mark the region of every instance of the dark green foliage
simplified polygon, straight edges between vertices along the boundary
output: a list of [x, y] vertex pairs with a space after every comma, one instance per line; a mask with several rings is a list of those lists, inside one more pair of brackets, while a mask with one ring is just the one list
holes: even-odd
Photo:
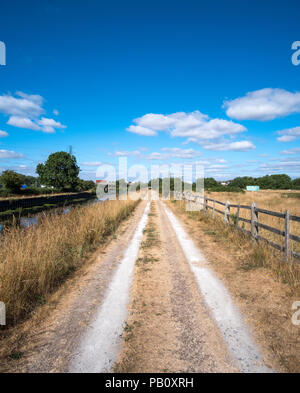
[[90, 180], [88, 180], [78, 179], [77, 185], [76, 188], [77, 191], [88, 191], [90, 190], [95, 191], [96, 189], [96, 185], [94, 181]]
[[214, 187], [218, 187], [219, 185], [219, 183], [213, 178], [204, 178], [204, 188], [207, 189]]
[[204, 186], [206, 190], [213, 191], [218, 191], [239, 192], [246, 189], [247, 186], [252, 186], [256, 185], [260, 187], [260, 189], [300, 189], [300, 178], [293, 180], [286, 174], [276, 174], [274, 175], [267, 175], [262, 177], [256, 178], [246, 176], [244, 177], [238, 177], [232, 180], [227, 186], [223, 186], [214, 179], [212, 178], [208, 178], [204, 179]]
[[300, 190], [300, 178], [297, 178], [293, 180], [292, 183], [292, 188], [298, 190]]
[[79, 167], [77, 164], [75, 156], [69, 154], [63, 151], [51, 154], [48, 158], [45, 164], [38, 164], [36, 170], [36, 171], [39, 176], [39, 181], [43, 184], [48, 186], [52, 186], [56, 188], [61, 191], [71, 191], [75, 190], [78, 185], [79, 180], [78, 176], [79, 172]]
[[19, 193], [20, 191], [21, 186], [23, 185], [25, 180], [25, 176], [14, 171], [10, 170], [5, 170], [7, 171], [3, 171], [0, 177], [0, 184], [2, 184], [7, 191], [13, 193]]
[[25, 174], [24, 179], [24, 184], [33, 189], [38, 188], [36, 187], [40, 187], [40, 184], [38, 178], [33, 176], [26, 176]]
[[246, 189], [246, 186], [249, 186], [258, 185], [256, 179], [252, 178], [254, 177], [250, 177], [244, 176], [246, 177], [238, 177], [234, 179], [230, 182], [230, 186], [237, 187], [244, 189]]
[[293, 185], [291, 178], [288, 175], [284, 174], [280, 174], [276, 175], [269, 175], [262, 177], [256, 179], [256, 184], [259, 185], [261, 189], [291, 189]]
[[229, 185], [227, 186], [219, 184], [218, 186], [214, 187], [208, 189], [209, 192], [234, 192], [245, 193], [244, 189], [234, 186]]

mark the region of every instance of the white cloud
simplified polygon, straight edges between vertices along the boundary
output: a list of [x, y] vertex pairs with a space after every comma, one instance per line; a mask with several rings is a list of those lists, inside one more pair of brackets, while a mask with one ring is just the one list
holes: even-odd
[[85, 166], [96, 167], [101, 165], [103, 163], [101, 162], [96, 161], [94, 162], [84, 162], [80, 165]]
[[53, 133], [55, 132], [55, 128], [62, 129], [66, 128], [66, 126], [50, 118], [46, 118], [42, 117], [40, 121], [39, 119], [37, 122], [41, 127], [41, 130], [44, 132], [49, 133]]
[[167, 115], [167, 116], [160, 114], [155, 114], [151, 113], [143, 116], [134, 120], [134, 122], [138, 124], [143, 127], [154, 130], [158, 131], [165, 130], [169, 129], [173, 124], [173, 120], [172, 117], [174, 115]]
[[55, 115], [59, 115], [59, 111], [55, 109], [53, 111], [54, 116]]
[[265, 163], [263, 164], [259, 167], [260, 169], [269, 173], [284, 173], [288, 171], [289, 172], [294, 172], [298, 174], [300, 170], [300, 160], [281, 160], [277, 162], [269, 164], [270, 163]]
[[15, 151], [4, 150], [0, 150], [0, 159], [11, 159], [22, 158], [24, 157], [23, 154], [14, 152]]
[[157, 114], [150, 113], [134, 120], [137, 125], [131, 125], [127, 130], [127, 131], [143, 135], [153, 136], [157, 135], [158, 131], [167, 132], [174, 137], [184, 137], [189, 138], [187, 141], [198, 142], [216, 139], [226, 135], [232, 136], [247, 130], [244, 126], [224, 119], [210, 119], [209, 116], [197, 111], [189, 113], [179, 112], [167, 115]]
[[139, 126], [131, 125], [131, 126], [127, 128], [127, 131], [138, 134], [138, 135], [151, 136], [156, 136], [157, 134], [157, 132], [147, 128]]
[[[53, 119], [42, 117], [40, 120], [40, 116], [46, 111], [42, 108], [43, 102], [43, 98], [39, 95], [31, 95], [21, 92], [17, 92], [15, 96], [9, 95], [5, 95], [0, 96], [0, 113], [10, 116], [6, 124], [20, 128], [30, 129], [47, 133], [55, 133], [55, 128], [62, 129], [67, 127]], [[58, 114], [56, 110], [53, 113]]]
[[28, 95], [21, 92], [16, 93], [17, 98], [10, 95], [4, 95], [0, 96], [0, 112], [8, 115], [12, 115], [16, 116], [25, 117], [29, 116], [30, 117], [40, 116], [44, 111], [42, 107], [43, 99], [40, 95]]
[[8, 135], [9, 134], [5, 131], [0, 130], [0, 138], [3, 137], [7, 137]]
[[271, 120], [278, 117], [286, 116], [292, 113], [300, 113], [300, 93], [298, 92], [292, 93], [283, 89], [275, 88], [264, 88], [264, 89], [248, 92], [246, 96], [237, 98], [233, 100], [224, 101], [223, 107], [227, 108], [226, 112], [229, 117], [239, 120], [258, 120], [262, 121]]
[[30, 119], [25, 117], [15, 116], [11, 116], [7, 122], [7, 124], [15, 127], [28, 129], [37, 130], [37, 131], [41, 129], [41, 128]]
[[189, 149], [171, 148], [163, 148], [160, 150], [168, 152], [169, 156], [176, 158], [181, 158], [188, 159], [197, 157], [201, 155], [202, 153], [193, 149]]
[[120, 157], [129, 157], [127, 156], [139, 157], [140, 159], [151, 160], [166, 160], [172, 158], [178, 158], [189, 159], [197, 157], [201, 155], [201, 152], [197, 151], [193, 149], [189, 149], [171, 148], [166, 147], [161, 149], [164, 153], [160, 152], [154, 152], [147, 154], [143, 153], [145, 149], [136, 150], [132, 151], [124, 150], [126, 151], [116, 151], [113, 153], [108, 153], [108, 155]]
[[292, 149], [286, 150], [280, 152], [280, 154], [291, 155], [293, 155], [300, 154], [300, 148], [296, 148]]
[[295, 128], [286, 129], [279, 131], [277, 131], [277, 135], [283, 135], [279, 137], [276, 139], [280, 142], [288, 142], [293, 141], [299, 138], [300, 138], [300, 127], [293, 127]]
[[217, 164], [214, 164], [210, 165], [206, 168], [209, 170], [214, 170], [218, 169], [217, 170], [225, 168], [229, 168], [228, 167], [227, 165]]
[[127, 151], [115, 151], [113, 154], [109, 153], [109, 155], [113, 155], [118, 157], [133, 156], [140, 156], [141, 154], [142, 153], [138, 150], [131, 151], [125, 150]]
[[236, 142], [221, 142], [211, 143], [203, 145], [204, 148], [208, 150], [221, 151], [238, 151], [243, 152], [255, 149], [256, 148], [251, 141], [238, 141]]
[[153, 152], [143, 157], [147, 160], [159, 160], [164, 161], [170, 158], [169, 154], [157, 152]]
[[46, 118], [42, 117], [40, 120], [36, 120], [34, 121], [29, 118], [27, 118], [16, 116], [11, 116], [7, 122], [8, 125], [15, 126], [15, 127], [28, 129], [45, 132], [46, 133], [55, 133], [55, 128], [62, 129], [66, 128], [66, 126], [61, 124], [61, 123], [54, 120], [55, 119]]

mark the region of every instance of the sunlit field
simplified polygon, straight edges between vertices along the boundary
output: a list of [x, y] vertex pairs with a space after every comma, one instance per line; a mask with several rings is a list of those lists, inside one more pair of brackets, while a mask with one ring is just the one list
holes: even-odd
[[[216, 192], [204, 192], [208, 197], [223, 202], [228, 201], [233, 204], [250, 205], [253, 201], [260, 208], [282, 213], [289, 209], [291, 215], [295, 215], [300, 217], [300, 191], [292, 190], [263, 190], [258, 192], [252, 192], [248, 191], [244, 193]], [[260, 213], [259, 214], [259, 222], [284, 231], [284, 219]], [[264, 237], [283, 246], [284, 244], [284, 237], [273, 233], [259, 227], [259, 234]], [[300, 223], [294, 221], [290, 221], [290, 233], [300, 236]], [[291, 250], [300, 253], [300, 243], [296, 243], [295, 241], [291, 241]], [[250, 211], [245, 209], [240, 209], [240, 217], [250, 219]], [[240, 226], [250, 231], [250, 224], [240, 222]], [[236, 216], [237, 209], [235, 208], [231, 208], [230, 213]], [[224, 206], [220, 205], [216, 205], [217, 209], [224, 211]]]

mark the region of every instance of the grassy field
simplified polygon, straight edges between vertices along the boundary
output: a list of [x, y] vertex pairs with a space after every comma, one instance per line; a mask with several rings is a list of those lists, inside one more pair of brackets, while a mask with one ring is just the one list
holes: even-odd
[[[233, 193], [221, 192], [204, 192], [210, 198], [224, 202], [228, 201], [235, 204], [251, 205], [252, 201], [256, 203], [257, 207], [277, 212], [285, 213], [288, 209], [292, 215], [300, 216], [300, 191], [276, 190], [263, 190], [258, 192]], [[284, 231], [284, 219], [271, 216], [260, 213], [259, 216], [259, 222]], [[270, 232], [260, 228], [259, 231], [260, 235], [283, 246], [284, 244], [284, 237]], [[290, 233], [300, 236], [300, 223], [290, 221]], [[244, 218], [250, 219], [250, 210], [240, 209], [240, 216]], [[293, 241], [291, 241], [291, 247], [293, 251], [300, 252], [300, 244]], [[246, 223], [241, 224], [245, 229], [250, 230], [250, 224]], [[236, 214], [237, 209], [231, 208], [230, 214]], [[216, 206], [217, 208], [224, 211], [224, 207], [220, 205]]]
[[35, 306], [44, 302], [47, 295], [62, 283], [69, 274], [81, 266], [91, 252], [104, 243], [107, 236], [113, 234], [122, 220], [129, 216], [139, 201], [120, 201], [116, 200], [87, 206], [76, 207], [67, 215], [46, 215], [40, 222], [38, 226], [22, 229], [18, 227], [11, 227], [5, 230], [0, 239], [0, 275], [1, 279], [0, 292], [0, 299], [6, 304], [7, 312], [7, 323], [11, 325], [28, 316]]

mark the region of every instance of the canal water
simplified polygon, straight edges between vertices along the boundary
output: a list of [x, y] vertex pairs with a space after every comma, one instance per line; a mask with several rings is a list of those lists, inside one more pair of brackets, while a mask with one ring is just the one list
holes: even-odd
[[[23, 228], [29, 228], [33, 226], [38, 225], [39, 221], [40, 221], [42, 212], [32, 217], [21, 217], [20, 220], [20, 226]], [[96, 203], [101, 203], [108, 199], [109, 198], [100, 198], [102, 199], [97, 199], [92, 201], [88, 201], [87, 204], [88, 205]], [[71, 211], [72, 207], [67, 207], [63, 209], [62, 214], [67, 214]], [[0, 226], [0, 234], [3, 229], [3, 225], [1, 223]]]

